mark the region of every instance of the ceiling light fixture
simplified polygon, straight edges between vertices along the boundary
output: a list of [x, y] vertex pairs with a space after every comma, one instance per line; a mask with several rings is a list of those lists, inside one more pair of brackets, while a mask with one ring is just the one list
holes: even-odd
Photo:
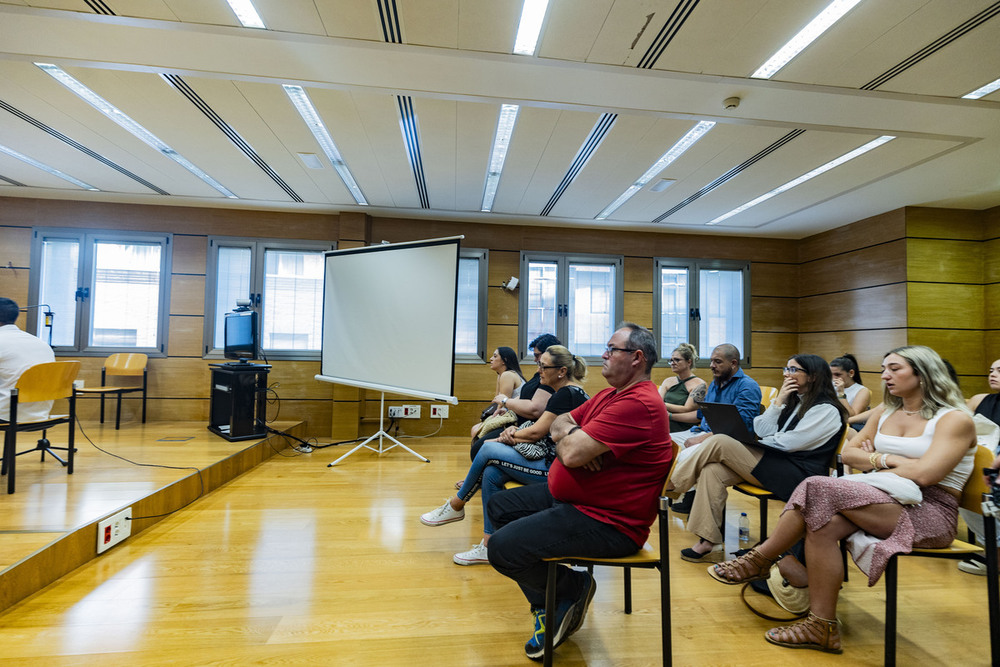
[[512, 134], [519, 110], [519, 105], [503, 104], [500, 109], [495, 136], [491, 153], [481, 208], [481, 212], [490, 212], [492, 208]]
[[861, 0], [834, 0], [818, 15], [752, 74], [750, 78], [769, 79], [839, 20]]
[[40, 68], [111, 120], [165, 156], [173, 160], [226, 197], [236, 199], [236, 195], [181, 155], [129, 116], [57, 66], [45, 63], [34, 63]]
[[22, 161], [47, 173], [60, 178], [89, 191], [100, 191], [99, 189], [84, 182], [76, 178], [47, 165], [4, 145], [0, 144], [0, 152]]
[[715, 225], [752, 207], [826, 172], [878, 147], [896, 138], [890, 135], [884, 135], [861, 146], [772, 190], [710, 221], [706, 225]]
[[519, 55], [534, 55], [547, 8], [548, 0], [524, 0], [513, 52]]
[[999, 89], [1000, 89], [1000, 78], [999, 78], [961, 97], [964, 99], [979, 99]]
[[283, 88], [300, 115], [350, 192], [358, 205], [368, 205], [366, 198], [343, 159], [335, 143], [303, 87], [295, 85], [281, 84]]
[[267, 28], [250, 0], [227, 0], [229, 5], [242, 25], [246, 27], [263, 29]]
[[595, 217], [596, 220], [604, 220], [622, 205], [659, 173], [679, 157], [717, 124], [712, 121], [700, 121], [655, 162], [651, 167], [622, 194]]

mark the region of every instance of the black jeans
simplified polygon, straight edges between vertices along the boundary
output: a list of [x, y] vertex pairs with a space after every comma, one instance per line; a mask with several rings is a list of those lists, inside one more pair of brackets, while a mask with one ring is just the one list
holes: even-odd
[[[533, 484], [504, 491], [491, 497], [487, 509], [491, 520], [496, 529], [488, 544], [488, 555], [491, 565], [500, 573], [516, 581], [533, 608], [544, 608], [548, 564], [542, 559], [556, 557], [580, 556], [597, 557], [623, 557], [637, 552], [639, 548], [632, 540], [611, 525], [589, 517], [570, 504], [553, 500], [547, 484]], [[567, 568], [558, 568], [556, 601], [579, 598], [588, 580]]]

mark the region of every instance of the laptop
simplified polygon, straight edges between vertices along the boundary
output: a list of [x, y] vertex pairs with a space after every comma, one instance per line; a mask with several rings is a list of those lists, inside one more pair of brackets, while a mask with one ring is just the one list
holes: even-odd
[[738, 410], [734, 404], [722, 403], [698, 402], [697, 404], [707, 422], [710, 429], [713, 433], [725, 434], [744, 444], [761, 446], [762, 444], [754, 433], [749, 430], [740, 415]]

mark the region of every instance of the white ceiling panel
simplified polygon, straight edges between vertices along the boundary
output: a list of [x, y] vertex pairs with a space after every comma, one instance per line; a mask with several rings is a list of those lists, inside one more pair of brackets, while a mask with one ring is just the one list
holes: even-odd
[[[768, 82], [747, 76], [828, 4], [828, 0], [551, 0], [536, 57], [511, 56], [522, 0], [410, 0], [386, 4], [398, 13], [403, 44], [385, 43], [377, 0], [255, 0], [268, 29], [243, 29], [224, 0], [104, 0], [119, 17], [99, 15], [85, 0], [0, 0], [0, 103], [0, 137], [40, 160], [105, 190], [89, 194], [6, 158], [0, 165], [0, 175], [26, 183], [27, 187], [0, 186], [10, 196], [68, 196], [85, 199], [188, 204], [202, 197], [227, 206], [326, 212], [366, 210], [358, 206], [283, 92], [282, 82], [304, 85], [373, 211], [387, 215], [658, 230], [704, 228], [704, 222], [882, 133], [901, 137], [895, 142], [734, 217], [712, 233], [736, 232], [796, 238], [909, 204], [983, 208], [1000, 204], [1000, 91], [976, 102], [957, 98], [1000, 75], [1000, 0], [865, 0]], [[231, 201], [106, 118], [31, 64], [37, 60], [60, 65], [240, 196]], [[648, 185], [602, 223], [593, 219], [698, 120], [716, 120], [716, 128], [658, 176], [676, 181], [664, 192], [651, 193]], [[520, 110], [492, 213], [478, 212], [500, 104], [519, 104]], [[410, 99], [415, 110], [429, 209], [423, 210], [400, 130], [399, 95]], [[858, 89], [977, 14], [990, 19], [870, 91]], [[588, 162], [564, 188], [547, 217], [541, 216], [595, 122], [607, 113], [618, 118]], [[216, 116], [241, 135], [275, 178], [249, 159], [197, 106], [158, 77], [158, 73], [180, 77]], [[806, 132], [699, 198], [699, 190], [798, 128]], [[135, 175], [138, 181], [37, 127], [41, 123]], [[318, 154], [325, 169], [306, 169], [297, 153]], [[737, 107], [723, 108], [724, 98], [741, 97]], [[165, 196], [141, 184], [141, 178], [170, 194]], [[651, 221], [677, 207], [663, 224]]]

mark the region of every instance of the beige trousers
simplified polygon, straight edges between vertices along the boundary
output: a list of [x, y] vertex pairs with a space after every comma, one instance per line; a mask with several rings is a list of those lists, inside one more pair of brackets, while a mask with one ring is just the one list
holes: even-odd
[[724, 519], [723, 515], [728, 493], [728, 487], [744, 482], [760, 485], [751, 472], [763, 456], [763, 448], [746, 445], [726, 435], [716, 434], [690, 449], [690, 454], [678, 460], [671, 477], [671, 481], [677, 493], [685, 492], [697, 484], [698, 490], [694, 500], [687, 524], [688, 530], [699, 537], [715, 544], [724, 543], [724, 536], [720, 529]]

